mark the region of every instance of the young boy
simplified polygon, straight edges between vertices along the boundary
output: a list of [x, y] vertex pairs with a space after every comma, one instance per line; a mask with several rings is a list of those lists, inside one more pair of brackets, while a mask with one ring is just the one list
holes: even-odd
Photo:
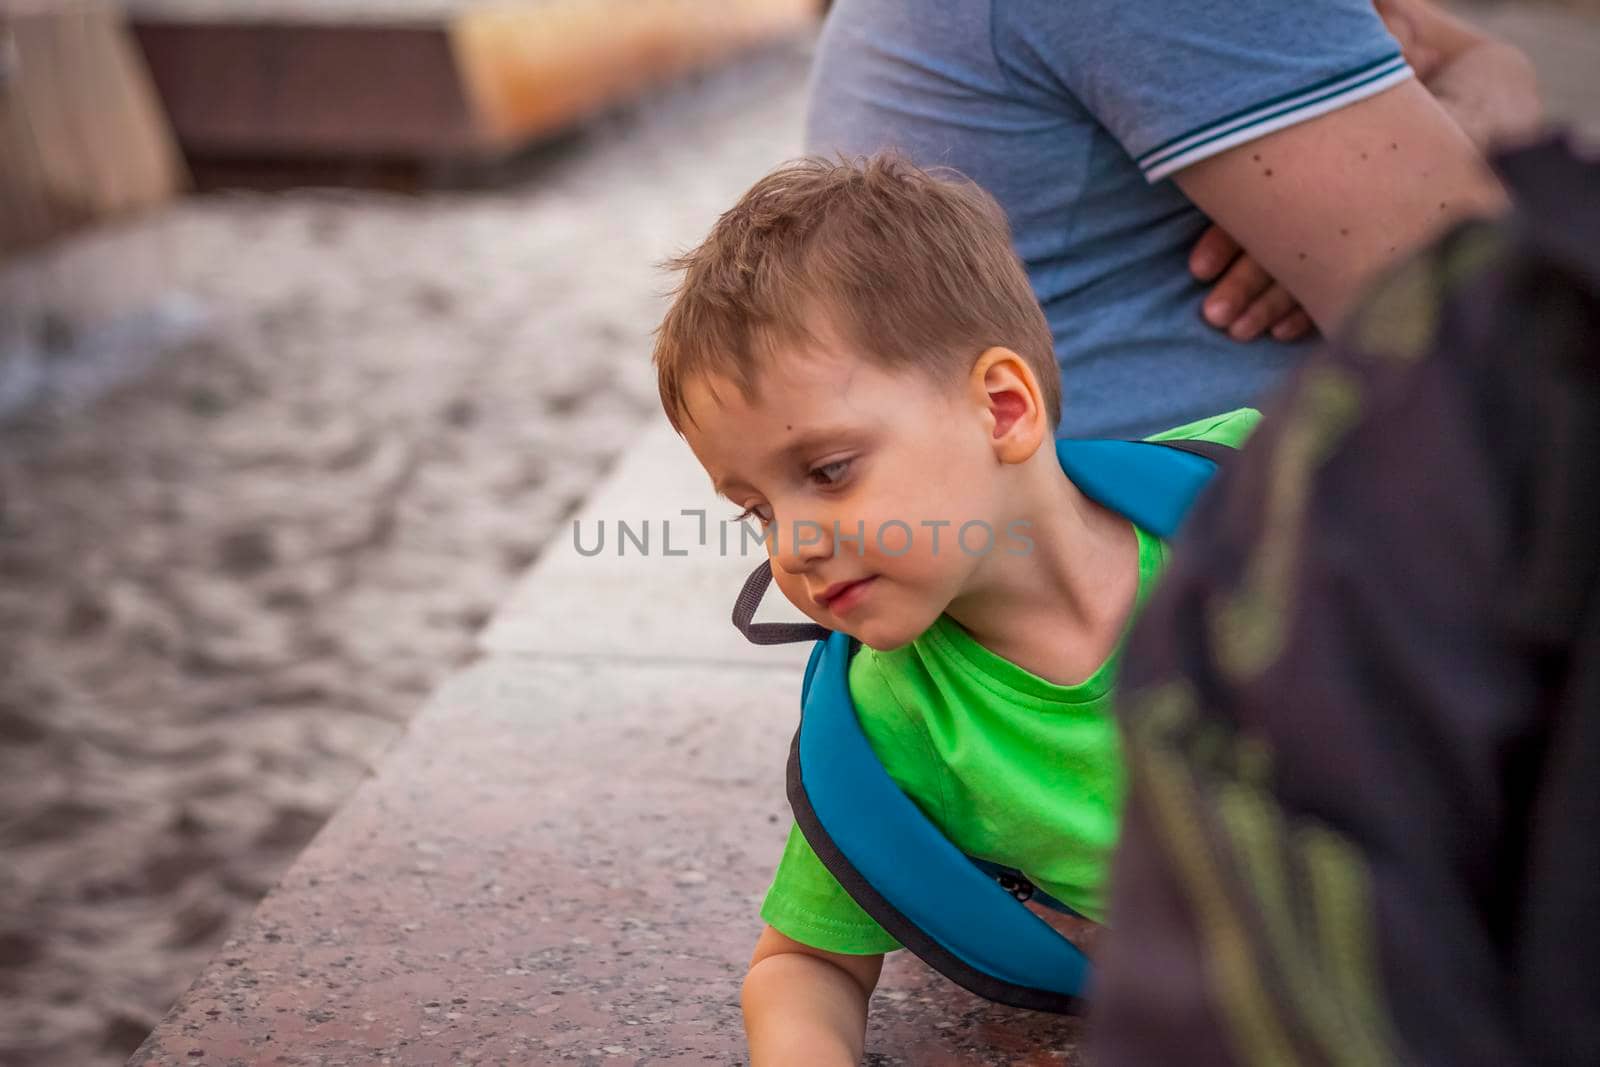
[[[936, 178], [890, 156], [856, 165], [809, 160], [782, 168], [759, 182], [719, 221], [704, 244], [673, 263], [685, 275], [659, 333], [654, 356], [664, 408], [720, 492], [764, 526], [775, 582], [815, 622], [860, 640], [848, 677], [863, 729], [892, 777], [964, 852], [1024, 871], [1038, 886], [1093, 920], [1102, 919], [1107, 858], [1116, 838], [1123, 774], [1109, 703], [1118, 643], [1164, 558], [1160, 542], [1082, 494], [1060, 469], [1053, 447], [1061, 393], [1052, 339], [995, 202], [971, 183]], [[761, 910], [765, 921], [744, 986], [743, 1004], [753, 1063], [854, 1064], [862, 1057], [867, 1007], [885, 952], [898, 946], [840, 887], [795, 829]], [[1239, 444], [1257, 417], [1246, 410], [1162, 434]]]

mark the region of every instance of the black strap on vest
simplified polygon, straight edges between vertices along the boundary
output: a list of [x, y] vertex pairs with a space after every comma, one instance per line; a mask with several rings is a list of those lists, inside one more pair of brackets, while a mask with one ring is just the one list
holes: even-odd
[[771, 560], [763, 560], [747, 578], [735, 603], [732, 614], [733, 624], [749, 642], [759, 645], [772, 645], [806, 641], [826, 640], [831, 631], [815, 623], [778, 622], [774, 623], [755, 623], [754, 616], [772, 579]]

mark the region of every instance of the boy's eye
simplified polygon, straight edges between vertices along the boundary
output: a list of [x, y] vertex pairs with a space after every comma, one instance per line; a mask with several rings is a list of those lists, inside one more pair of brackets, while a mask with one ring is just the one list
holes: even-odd
[[771, 521], [770, 511], [759, 506], [753, 505], [744, 509], [733, 519], [737, 523], [741, 523], [753, 517], [764, 527]]
[[824, 486], [836, 485], [844, 476], [848, 470], [851, 462], [850, 460], [838, 460], [814, 468], [809, 472], [810, 476]]

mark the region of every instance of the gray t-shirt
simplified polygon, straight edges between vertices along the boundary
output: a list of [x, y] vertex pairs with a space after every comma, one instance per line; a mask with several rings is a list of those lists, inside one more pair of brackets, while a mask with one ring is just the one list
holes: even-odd
[[1308, 346], [1263, 339], [1240, 345], [1202, 321], [1199, 307], [1208, 288], [1190, 276], [1186, 257], [1208, 222], [1165, 176], [1202, 158], [1379, 92], [1412, 74], [1369, 0], [1327, 0], [1290, 6], [1279, 0], [1143, 0], [837, 0], [825, 23], [812, 76], [807, 151], [857, 156], [895, 147], [923, 166], [952, 166], [990, 191], [1008, 213], [1016, 246], [1052, 328], [1063, 383], [1063, 435], [1135, 437], [1253, 402]]

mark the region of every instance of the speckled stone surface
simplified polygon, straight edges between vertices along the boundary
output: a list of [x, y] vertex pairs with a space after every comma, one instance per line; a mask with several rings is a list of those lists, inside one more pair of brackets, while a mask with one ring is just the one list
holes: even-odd
[[[699, 543], [680, 508], [706, 508], [711, 526], [732, 507], [716, 501], [686, 446], [657, 419], [576, 517], [588, 546], [600, 521], [657, 522], [653, 552], [584, 556], [567, 536], [550, 546], [479, 639], [485, 657], [438, 692], [379, 770], [336, 816], [134, 1057], [132, 1064], [738, 1064], [745, 1060], [737, 991], [760, 924], [756, 912], [790, 822], [782, 781], [808, 646], [753, 649], [731, 628], [728, 609], [754, 560]], [[869, 1064], [1076, 1064], [1079, 1022], [990, 1006], [934, 974], [906, 953], [895, 953], [873, 1002]], [[684, 555], [664, 556], [659, 523], [670, 518]], [[762, 618], [800, 618], [775, 595]]]
[[[134, 1064], [737, 1064], [745, 1060], [737, 990], [757, 929], [756, 906], [788, 825], [781, 775], [801, 675], [789, 667], [717, 668], [623, 664], [598, 672], [589, 663], [534, 656], [499, 656], [483, 661], [442, 689], [373, 779], [356, 794], [130, 1061]], [[869, 1064], [1077, 1064], [1078, 1022], [988, 1006], [897, 952], [874, 999]]]
[[[632, 443], [610, 478], [584, 504], [579, 513], [544, 547], [538, 562], [517, 585], [478, 641], [487, 652], [601, 657], [679, 663], [691, 658], [711, 663], [804, 665], [809, 648], [799, 645], [758, 647], [748, 644], [729, 622], [731, 607], [745, 577], [766, 555], [758, 533], [746, 535], [731, 521], [738, 509], [712, 491], [709, 478], [662, 415], [655, 415]], [[805, 617], [774, 590], [762, 604], [761, 621], [803, 621]]]

